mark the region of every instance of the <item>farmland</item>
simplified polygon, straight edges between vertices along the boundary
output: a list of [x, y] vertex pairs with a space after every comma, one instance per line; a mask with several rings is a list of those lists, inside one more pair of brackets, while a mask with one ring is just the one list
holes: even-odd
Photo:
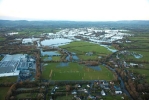
[[[98, 59], [99, 56], [106, 56], [110, 54], [112, 54], [112, 52], [108, 50], [104, 47], [97, 44], [89, 43], [90, 42], [79, 41], [75, 41], [77, 42], [72, 42], [69, 44], [62, 46], [59, 47], [67, 50], [71, 52], [75, 52], [78, 56], [80, 59], [85, 60], [92, 59], [93, 60]], [[91, 55], [87, 55], [85, 54], [90, 52], [94, 53]]]
[[113, 80], [114, 78], [114, 76], [112, 72], [108, 70], [105, 66], [100, 65], [98, 66], [102, 69], [100, 71], [94, 70], [83, 65], [81, 65], [77, 63], [69, 63], [69, 65], [68, 66], [58, 67], [59, 64], [55, 63], [50, 63], [46, 66], [44, 66], [42, 77], [42, 78], [46, 79], [50, 79], [49, 75], [51, 70], [53, 71], [52, 75], [51, 80], [97, 80], [97, 79], [101, 80], [105, 79], [103, 80]]

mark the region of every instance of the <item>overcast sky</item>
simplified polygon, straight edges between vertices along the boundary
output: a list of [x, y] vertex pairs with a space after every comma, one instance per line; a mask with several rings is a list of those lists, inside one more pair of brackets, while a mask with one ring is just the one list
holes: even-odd
[[0, 19], [4, 19], [19, 20], [21, 19], [26, 20], [60, 20], [89, 21], [108, 21], [127, 20], [149, 20], [149, 0], [0, 0]]

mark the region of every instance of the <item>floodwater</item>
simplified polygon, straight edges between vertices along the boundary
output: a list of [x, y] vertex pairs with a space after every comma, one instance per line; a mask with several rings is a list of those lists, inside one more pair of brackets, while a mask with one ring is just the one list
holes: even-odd
[[73, 40], [68, 39], [58, 38], [54, 39], [49, 39], [41, 41], [41, 44], [44, 46], [59, 46], [67, 44], [71, 42]]
[[60, 54], [56, 51], [44, 51], [46, 52], [41, 52], [42, 56], [48, 55], [49, 56], [60, 56]]
[[135, 53], [137, 52], [132, 52], [132, 54], [135, 58], [139, 59], [143, 57], [143, 55], [139, 54]]
[[61, 63], [57, 66], [55, 67], [67, 67], [69, 64], [69, 62], [59, 62]]
[[115, 49], [108, 48], [110, 47], [107, 45], [101, 45], [99, 46], [104, 46], [106, 48], [110, 51], [113, 52], [117, 52], [117, 50]]
[[102, 69], [98, 66], [86, 66], [97, 71], [100, 71]]

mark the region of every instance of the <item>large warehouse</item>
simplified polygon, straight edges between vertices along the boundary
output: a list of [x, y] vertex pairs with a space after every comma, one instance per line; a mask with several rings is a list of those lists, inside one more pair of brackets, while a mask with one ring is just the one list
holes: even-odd
[[5, 56], [0, 62], [0, 77], [9, 76], [15, 76], [19, 75], [20, 70], [24, 69], [28, 69], [30, 61], [29, 63], [28, 61], [27, 54], [20, 54], [10, 55], [9, 54], [5, 55]]

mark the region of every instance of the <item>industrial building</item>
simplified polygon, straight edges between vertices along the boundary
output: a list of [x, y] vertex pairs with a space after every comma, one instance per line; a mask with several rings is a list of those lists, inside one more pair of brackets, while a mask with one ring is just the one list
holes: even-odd
[[[9, 76], [15, 76], [19, 75], [21, 69], [22, 70], [26, 70], [30, 67], [35, 68], [35, 63], [34, 63], [35, 61], [31, 58], [29, 58], [27, 54], [18, 54], [10, 55], [8, 54], [4, 56], [4, 57], [0, 62], [0, 77]], [[32, 65], [32, 66], [29, 65], [33, 64]]]

